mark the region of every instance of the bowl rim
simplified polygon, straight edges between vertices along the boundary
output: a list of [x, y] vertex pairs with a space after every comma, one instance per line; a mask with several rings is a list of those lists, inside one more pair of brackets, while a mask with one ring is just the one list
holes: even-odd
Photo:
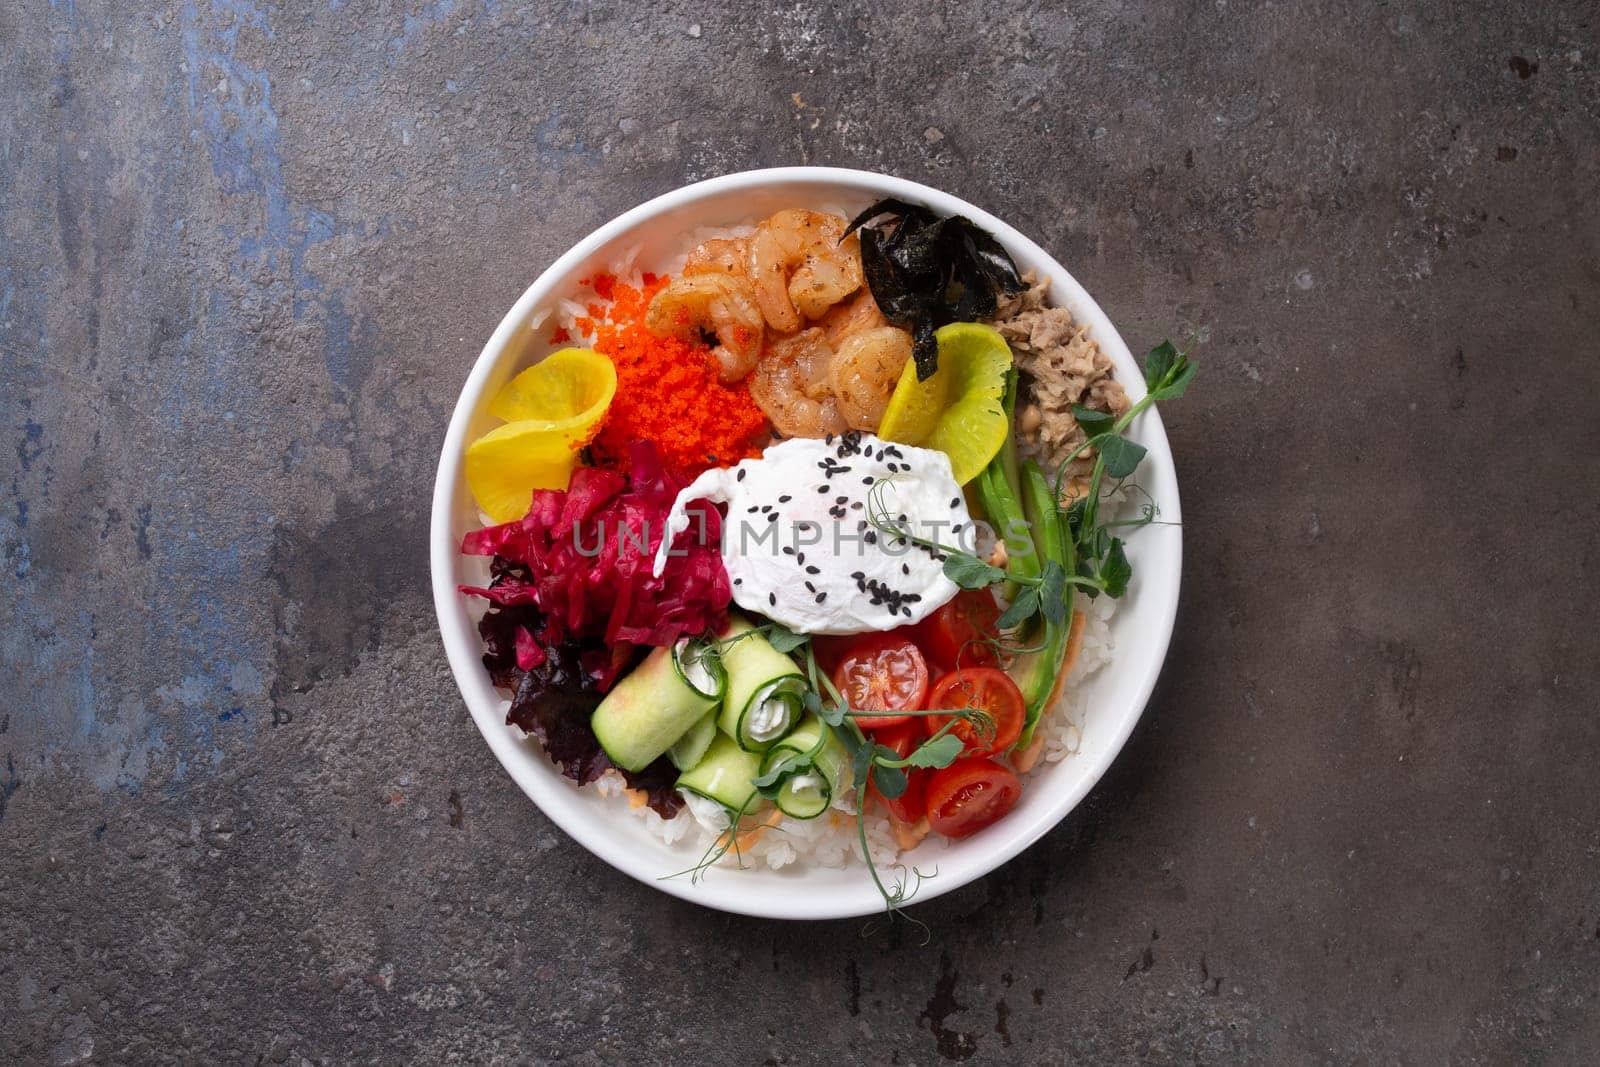
[[[443, 440], [431, 507], [429, 562], [436, 617], [452, 675], [472, 718], [504, 770], [546, 816], [580, 845], [616, 869], [642, 883], [695, 904], [754, 917], [805, 920], [844, 918], [882, 913], [883, 902], [863, 870], [861, 880], [867, 893], [773, 893], [771, 902], [736, 887], [738, 871], [727, 871], [728, 878], [691, 884], [687, 879], [664, 879], [618, 837], [595, 833], [554, 790], [568, 785], [522, 772], [518, 757], [526, 744], [503, 722], [503, 699], [489, 686], [481, 664], [481, 641], [463, 605], [454, 574], [459, 547], [451, 531], [467, 430], [494, 369], [531, 316], [596, 252], [646, 221], [712, 196], [782, 184], [844, 185], [877, 197], [890, 196], [926, 204], [942, 214], [962, 214], [991, 232], [1014, 253], [1019, 249], [1073, 291], [1074, 317], [1084, 320], [1100, 349], [1112, 358], [1131, 400], [1146, 394], [1142, 376], [1127, 379], [1126, 368], [1139, 369], [1116, 327], [1097, 302], [1058, 260], [1014, 227], [964, 199], [916, 181], [852, 168], [796, 166], [743, 171], [698, 181], [661, 194], [609, 220], [576, 243], [539, 274], [504, 315], [476, 358], [459, 394]], [[1075, 780], [1030, 820], [1018, 820], [1019, 810], [1003, 822], [1009, 832], [976, 862], [925, 881], [912, 904], [924, 903], [991, 873], [1038, 841], [1082, 801], [1121, 751], [1142, 716], [1162, 670], [1175, 624], [1182, 570], [1181, 510], [1172, 455], [1159, 412], [1152, 406], [1135, 421], [1129, 433], [1149, 450], [1164, 519], [1173, 523], [1155, 550], [1161, 552], [1158, 574], [1171, 576], [1140, 593], [1155, 596], [1157, 627], [1138, 636], [1153, 652], [1128, 710], [1113, 723], [1105, 745], [1088, 764], [1078, 764]]]

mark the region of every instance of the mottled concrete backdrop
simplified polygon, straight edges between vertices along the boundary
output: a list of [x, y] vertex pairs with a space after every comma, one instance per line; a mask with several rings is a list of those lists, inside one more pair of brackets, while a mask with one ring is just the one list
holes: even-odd
[[[1592, 1060], [1600, 1039], [1600, 738], [1594, 605], [1600, 465], [1600, 12], [1592, 3], [1073, 3], [589, 5], [347, 0], [312, 3], [6, 0], [0, 17], [0, 1062], [996, 1062], [1476, 1062]], [[1147, 717], [1107, 780], [1059, 829], [1000, 873], [918, 910], [936, 932], [929, 946], [862, 938], [859, 924], [777, 925], [708, 913], [615, 874], [552, 827], [495, 764], [459, 702], [434, 627], [424, 557], [430, 484], [447, 415], [472, 358], [513, 297], [561, 250], [615, 213], [684, 182], [750, 167], [799, 162], [855, 165], [933, 182], [1011, 219], [1063, 259], [1139, 346], [1194, 330], [1206, 338], [1199, 386], [1167, 415], [1186, 503], [1186, 584], [1176, 643]]]

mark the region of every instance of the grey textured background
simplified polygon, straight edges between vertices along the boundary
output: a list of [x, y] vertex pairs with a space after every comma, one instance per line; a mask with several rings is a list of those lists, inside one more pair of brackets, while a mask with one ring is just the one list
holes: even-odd
[[[113, 0], [11, 0], [0, 7], [0, 1054], [8, 1062], [718, 1061], [743, 1063], [1005, 1061], [1578, 1062], [1600, 1046], [1600, 817], [1594, 611], [1600, 436], [1600, 12], [1590, 3], [1191, 4], [689, 5], [199, 1], [136, 8]], [[424, 551], [429, 488], [447, 415], [473, 355], [515, 296], [559, 251], [620, 210], [693, 178], [794, 161], [854, 165], [926, 180], [992, 209], [1041, 240], [1095, 293], [1135, 347], [1194, 330], [1208, 337], [1198, 387], [1167, 415], [1186, 495], [1186, 585], [1176, 643], [1147, 717], [1108, 778], [1056, 832], [997, 874], [918, 910], [936, 933], [929, 947], [861, 937], [859, 924], [777, 925], [723, 916], [672, 900], [607, 869], [550, 826], [496, 765], [459, 704], [433, 624]]]

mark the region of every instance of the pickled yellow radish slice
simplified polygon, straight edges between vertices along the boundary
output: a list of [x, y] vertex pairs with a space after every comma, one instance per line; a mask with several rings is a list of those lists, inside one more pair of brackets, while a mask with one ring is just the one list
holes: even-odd
[[976, 323], [952, 323], [937, 330], [938, 370], [925, 381], [917, 381], [915, 362], [907, 362], [879, 426], [878, 435], [884, 439], [943, 451], [950, 459], [955, 480], [963, 485], [978, 475], [1002, 447], [1011, 429], [1002, 407], [1006, 373], [1012, 365], [1012, 353], [1004, 338], [992, 327]]
[[580, 452], [598, 432], [616, 390], [616, 372], [607, 357], [585, 349], [562, 349], [516, 376], [495, 394], [486, 410], [508, 423], [480, 437], [465, 449], [464, 468], [467, 483], [480, 508], [496, 523], [512, 521], [527, 513], [535, 489], [566, 489]]
[[591, 440], [615, 393], [617, 380], [614, 366], [606, 356], [587, 349], [569, 348], [558, 350], [519, 374], [498, 391], [486, 407], [488, 413], [509, 423], [528, 420], [540, 420], [548, 423], [551, 433], [561, 435], [551, 441], [577, 441], [579, 447]]
[[496, 524], [521, 518], [529, 509], [533, 492], [538, 489], [566, 489], [577, 462], [577, 452], [572, 450], [552, 458], [548, 453], [548, 424], [542, 421], [528, 420], [503, 425], [478, 439], [466, 448], [464, 470], [468, 485], [479, 507]]

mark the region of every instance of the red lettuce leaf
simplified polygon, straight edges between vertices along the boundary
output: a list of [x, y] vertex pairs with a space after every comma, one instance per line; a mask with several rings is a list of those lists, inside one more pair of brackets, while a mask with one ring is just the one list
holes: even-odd
[[661, 817], [671, 819], [685, 804], [675, 785], [680, 773], [667, 757], [663, 756], [648, 765], [640, 772], [621, 771], [629, 786], [644, 792], [649, 806]]
[[582, 784], [593, 781], [610, 766], [590, 727], [590, 716], [602, 697], [592, 678], [582, 670], [576, 652], [568, 646], [559, 645], [549, 650], [544, 662], [523, 674], [516, 688], [506, 721], [537, 738], [548, 756], [566, 776]]

